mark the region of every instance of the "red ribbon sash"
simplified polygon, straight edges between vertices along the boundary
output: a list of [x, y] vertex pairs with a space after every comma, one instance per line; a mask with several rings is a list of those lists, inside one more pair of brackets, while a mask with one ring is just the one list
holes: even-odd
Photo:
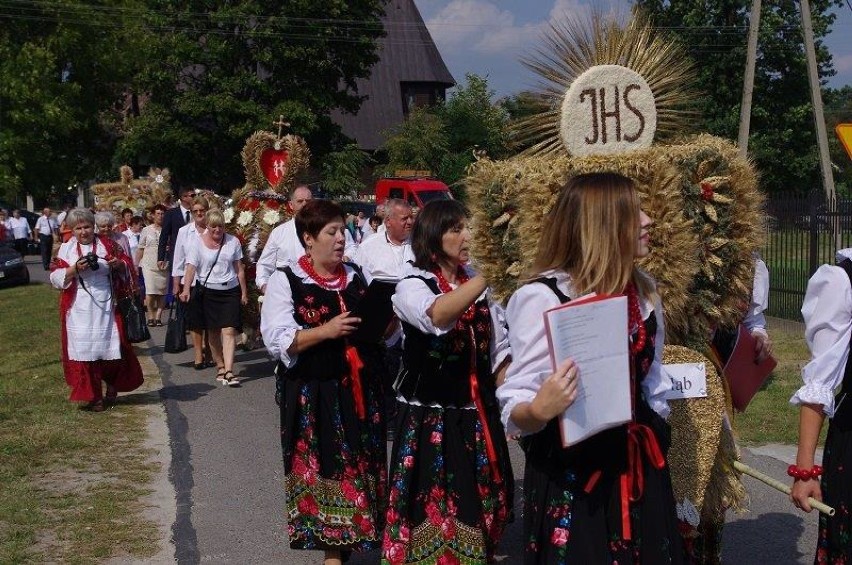
[[471, 357], [469, 380], [471, 397], [476, 407], [480, 423], [482, 427], [486, 447], [486, 451], [493, 478], [498, 483], [503, 482], [499, 468], [497, 456], [487, 419], [485, 410], [479, 390], [476, 366], [476, 344], [474, 332], [472, 326], [469, 326]]
[[360, 373], [364, 365], [355, 347], [351, 345], [346, 345], [345, 354], [350, 370], [350, 375], [357, 416], [361, 420], [366, 419], [366, 412]]
[[658, 470], [664, 469], [666, 462], [656, 437], [652, 429], [645, 425], [632, 422], [628, 424], [627, 446], [628, 468], [620, 477], [621, 487], [621, 510], [623, 537], [626, 541], [632, 539], [629, 515], [629, 503], [640, 501], [643, 495], [644, 485], [643, 456], [646, 457], [651, 466]]

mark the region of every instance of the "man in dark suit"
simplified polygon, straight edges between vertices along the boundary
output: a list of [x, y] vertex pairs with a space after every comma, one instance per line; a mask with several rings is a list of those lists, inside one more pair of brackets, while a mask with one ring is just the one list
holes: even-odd
[[179, 229], [191, 220], [191, 206], [195, 193], [192, 187], [187, 186], [180, 189], [178, 193], [179, 200], [179, 204], [165, 213], [160, 236], [158, 248], [158, 266], [162, 269], [170, 268], [174, 253], [174, 247]]
[[[195, 195], [194, 187], [186, 186], [178, 189], [179, 204], [165, 212], [158, 247], [158, 265], [161, 270], [167, 270], [171, 273], [171, 266], [173, 261], [174, 251], [177, 235], [180, 228], [191, 221], [191, 211], [192, 201]], [[170, 306], [173, 300], [172, 285], [169, 283], [166, 299], [166, 305]]]

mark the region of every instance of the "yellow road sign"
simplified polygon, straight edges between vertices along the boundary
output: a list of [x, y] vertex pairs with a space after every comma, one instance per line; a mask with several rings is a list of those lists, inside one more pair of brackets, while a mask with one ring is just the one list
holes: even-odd
[[837, 135], [850, 158], [852, 158], [852, 123], [844, 123], [842, 124], [838, 124], [835, 129]]

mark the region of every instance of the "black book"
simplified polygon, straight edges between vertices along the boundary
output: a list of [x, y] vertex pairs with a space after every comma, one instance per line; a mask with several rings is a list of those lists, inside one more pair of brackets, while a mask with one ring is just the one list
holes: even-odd
[[350, 339], [361, 342], [376, 343], [382, 339], [394, 315], [391, 299], [395, 291], [396, 281], [374, 279], [369, 286], [365, 294], [350, 314], [362, 319], [356, 331], [351, 334]]

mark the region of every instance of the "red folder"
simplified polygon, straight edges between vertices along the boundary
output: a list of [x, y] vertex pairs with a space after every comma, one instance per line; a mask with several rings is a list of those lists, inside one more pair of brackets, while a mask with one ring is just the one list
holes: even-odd
[[724, 367], [723, 372], [728, 384], [731, 394], [733, 407], [739, 412], [743, 412], [755, 394], [763, 385], [770, 374], [778, 363], [772, 356], [768, 356], [762, 361], [758, 363], [755, 358], [755, 352], [756, 340], [744, 326], [739, 325], [737, 339], [730, 357]]

